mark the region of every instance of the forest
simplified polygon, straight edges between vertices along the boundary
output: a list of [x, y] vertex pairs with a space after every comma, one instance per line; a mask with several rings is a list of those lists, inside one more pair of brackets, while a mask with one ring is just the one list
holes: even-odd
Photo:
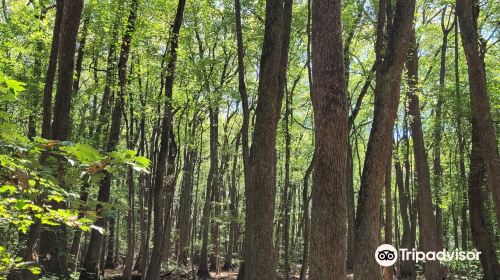
[[0, 0], [0, 280], [72, 280], [193, 279], [283, 280], [500, 279], [500, 2], [484, 0]]

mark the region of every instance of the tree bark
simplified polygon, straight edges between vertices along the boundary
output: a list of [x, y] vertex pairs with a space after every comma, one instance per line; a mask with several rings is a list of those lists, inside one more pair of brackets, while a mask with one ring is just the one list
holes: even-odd
[[[416, 42], [414, 30], [412, 31], [412, 47], [409, 52], [407, 61], [409, 93], [409, 113], [412, 117], [410, 122], [413, 141], [413, 149], [414, 153], [418, 186], [419, 210], [419, 224], [421, 243], [420, 245], [425, 252], [434, 251], [438, 251], [437, 242], [435, 239], [438, 234], [436, 230], [436, 221], [433, 210], [429, 167], [425, 148], [419, 101], [418, 76], [418, 47]], [[440, 279], [440, 269], [438, 261], [427, 261], [425, 269], [425, 278], [429, 280], [436, 280]]]
[[162, 255], [162, 251], [164, 247], [163, 226], [161, 198], [161, 192], [166, 169], [170, 132], [172, 124], [172, 116], [170, 100], [172, 97], [175, 73], [175, 68], [177, 60], [178, 39], [183, 17], [186, 0], [179, 0], [175, 18], [173, 23], [171, 37], [169, 55], [169, 60], [165, 71], [166, 75], [165, 82], [165, 94], [166, 100], [162, 126], [161, 131], [161, 143], [155, 170], [156, 170], [153, 189], [153, 208], [155, 220], [154, 223], [154, 230], [153, 247], [151, 257], [145, 277], [146, 280], [155, 280], [158, 278]]
[[[393, 213], [392, 188], [392, 152], [387, 161], [387, 164], [385, 178], [385, 214], [384, 237], [384, 244], [396, 244], [393, 241]], [[394, 276], [394, 267], [390, 266], [391, 267], [384, 267], [383, 276], [385, 280], [392, 280]]]
[[[138, 0], [133, 0], [131, 6], [126, 29], [122, 42], [118, 66], [119, 82], [120, 88], [118, 97], [116, 97], [112, 115], [111, 125], [109, 135], [106, 151], [111, 151], [115, 150], [118, 144], [124, 107], [124, 100], [127, 88], [127, 76], [126, 78], [127, 66], [133, 33], [135, 29], [136, 16]], [[99, 231], [93, 229], [91, 235], [86, 256], [82, 268], [79, 280], [99, 279], [98, 273], [99, 269], [99, 253], [102, 249], [103, 237]], [[112, 177], [111, 173], [105, 171], [105, 175], [100, 185], [98, 196], [98, 201], [106, 203], [109, 202], [110, 196]], [[96, 220], [95, 225], [102, 228], [106, 227], [106, 217], [101, 217]], [[96, 207], [96, 212], [102, 215], [103, 205], [99, 203]]]
[[[54, 119], [51, 129], [51, 139], [55, 140], [64, 141], [68, 139], [69, 133], [69, 121], [73, 78], [74, 62], [74, 56], [77, 36], [83, 5], [83, 0], [76, 0], [74, 1], [65, 1], [63, 11], [57, 57], [58, 65], [58, 79], [54, 112]], [[46, 275], [68, 276], [65, 240], [66, 229], [64, 225], [51, 228], [43, 228], [40, 237], [40, 262], [44, 269]], [[54, 209], [65, 206], [61, 204], [53, 205]]]
[[[391, 151], [392, 133], [399, 103], [401, 75], [405, 58], [409, 48], [410, 38], [409, 34], [412, 27], [415, 5], [415, 1], [399, 0], [396, 5], [393, 27], [388, 34], [388, 40], [383, 61], [377, 65], [375, 96], [375, 105], [372, 128], [370, 135], [361, 179], [360, 192], [355, 224], [356, 237], [355, 242], [356, 261], [354, 269], [355, 279], [381, 279], [379, 267], [373, 255], [379, 241], [379, 221], [380, 203], [386, 166], [379, 164], [379, 160], [389, 158]], [[379, 28], [378, 32], [383, 32]]]
[[45, 79], [44, 94], [43, 100], [44, 104], [42, 126], [42, 138], [48, 139], [51, 135], [52, 109], [52, 96], [53, 86], [56, 74], [57, 64], [59, 45], [61, 25], [62, 20], [64, 11], [64, 0], [56, 0], [56, 14], [55, 18], [52, 38], [50, 55], [49, 60], [47, 71]]
[[473, 241], [476, 248], [481, 254], [479, 255], [484, 277], [483, 279], [488, 280], [499, 279], [500, 275], [500, 267], [495, 248], [494, 238], [491, 234], [487, 226], [487, 221], [485, 215], [483, 192], [482, 187], [485, 180], [485, 167], [482, 156], [480, 140], [482, 133], [477, 124], [477, 120], [474, 116], [472, 119], [472, 148], [470, 162], [470, 170], [468, 187], [470, 214], [470, 222]]
[[288, 52], [288, 45], [291, 21], [291, 0], [266, 0], [266, 9], [264, 39], [260, 63], [258, 94], [256, 113], [256, 118], [250, 155], [250, 179], [245, 188], [246, 202], [245, 239], [246, 245], [244, 250], [245, 268], [244, 280], [274, 280], [276, 275], [275, 267], [276, 255], [272, 242], [275, 204], [276, 182], [276, 135], [279, 116], [278, 114], [282, 98], [279, 93], [280, 87], [280, 70], [287, 65], [287, 61], [283, 61], [286, 56], [281, 52]]
[[348, 129], [347, 94], [346, 88], [342, 42], [341, 11], [341, 1], [313, 0], [312, 5], [312, 65], [313, 75], [312, 100], [314, 112], [315, 138], [315, 149], [316, 159], [313, 176], [311, 226], [311, 244], [310, 279], [346, 279], [346, 224], [347, 220], [346, 199], [346, 181]]
[[[200, 258], [200, 262], [197, 274], [201, 277], [210, 277], [208, 263], [208, 248], [210, 223], [210, 216], [212, 205], [213, 203], [215, 209], [216, 198], [218, 195], [218, 176], [219, 178], [218, 169], [218, 120], [219, 108], [209, 108], [210, 128], [210, 167], [207, 180], [207, 186], [205, 204], [203, 210], [202, 222], [203, 232], [202, 236], [203, 236]], [[218, 225], [212, 225], [213, 227], [212, 231], [213, 245], [217, 246]], [[215, 262], [219, 262], [217, 260], [218, 256], [215, 256]]]
[[192, 206], [193, 178], [197, 152], [195, 148], [195, 136], [197, 124], [197, 113], [195, 113], [191, 125], [191, 132], [189, 137], [186, 141], [187, 145], [184, 162], [182, 183], [181, 188], [179, 211], [179, 249], [178, 262], [183, 265], [187, 266], [187, 255], [188, 251], [187, 249], [190, 233], [191, 208]]
[[456, 8], [461, 32], [462, 44], [466, 58], [468, 67], [469, 85], [471, 105], [471, 109], [473, 116], [476, 120], [476, 124], [481, 132], [479, 136], [484, 164], [486, 168], [487, 179], [491, 190], [496, 207], [496, 214], [497, 220], [500, 220], [500, 160], [493, 121], [492, 118], [489, 97], [487, 92], [485, 68], [479, 52], [478, 41], [477, 17], [478, 11], [475, 15], [473, 9], [479, 9], [477, 1], [473, 0], [456, 0]]

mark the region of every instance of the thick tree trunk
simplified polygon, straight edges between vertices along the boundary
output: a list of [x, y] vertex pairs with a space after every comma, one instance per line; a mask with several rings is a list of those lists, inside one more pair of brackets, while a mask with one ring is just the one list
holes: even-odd
[[[383, 61], [377, 67], [375, 95], [375, 107], [372, 127], [369, 139], [361, 181], [358, 207], [356, 213], [355, 228], [356, 232], [355, 247], [356, 257], [355, 270], [355, 279], [381, 279], [380, 269], [373, 255], [379, 241], [379, 220], [380, 203], [386, 166], [379, 163], [380, 159], [387, 159], [391, 153], [392, 133], [399, 102], [401, 75], [405, 58], [409, 48], [410, 31], [412, 27], [415, 5], [415, 0], [398, 0], [396, 6], [393, 27], [390, 31]], [[379, 29], [379, 33], [383, 31]]]
[[244, 280], [274, 280], [276, 275], [275, 267], [276, 259], [272, 241], [275, 205], [276, 183], [276, 135], [280, 109], [283, 95], [280, 96], [280, 79], [284, 77], [282, 67], [286, 68], [287, 62], [283, 52], [288, 52], [288, 45], [290, 29], [292, 1], [288, 0], [266, 0], [266, 9], [264, 39], [260, 63], [258, 98], [256, 112], [256, 118], [250, 155], [250, 179], [245, 188], [246, 202], [245, 239], [246, 245], [244, 249], [245, 269]]
[[485, 280], [500, 279], [500, 267], [495, 248], [494, 238], [491, 234], [488, 228], [485, 213], [483, 193], [482, 187], [484, 183], [485, 167], [483, 161], [480, 143], [481, 133], [477, 124], [477, 119], [473, 116], [472, 123], [472, 148], [470, 162], [470, 170], [468, 187], [471, 229], [473, 241], [476, 248], [481, 254], [479, 255]]
[[496, 214], [497, 220], [500, 220], [500, 157], [499, 157], [495, 131], [491, 113], [490, 103], [487, 91], [485, 69], [479, 51], [478, 42], [477, 15], [472, 9], [479, 9], [477, 1], [473, 0], [456, 0], [456, 7], [461, 33], [462, 43], [468, 66], [469, 85], [471, 104], [471, 109], [473, 116], [476, 120], [476, 124], [481, 132], [479, 138], [484, 163], [488, 180], [496, 207]]
[[[83, 0], [65, 1], [62, 18], [58, 50], [58, 79], [54, 112], [54, 119], [51, 129], [51, 139], [55, 140], [64, 141], [68, 139], [69, 133], [69, 121], [73, 78], [74, 62], [74, 56], [77, 36], [83, 5]], [[66, 230], [64, 226], [59, 226], [52, 228], [46, 228], [42, 229], [40, 239], [40, 262], [44, 269], [44, 273], [48, 275], [67, 276], [68, 272], [67, 268], [66, 247]], [[56, 209], [64, 206], [60, 204], [52, 206]]]
[[51, 135], [52, 109], [52, 96], [53, 86], [56, 74], [57, 64], [59, 45], [61, 26], [64, 10], [64, 0], [56, 0], [56, 14], [54, 24], [51, 47], [50, 55], [49, 60], [45, 81], [43, 102], [44, 102], [43, 116], [42, 127], [42, 137], [48, 139]]
[[313, 175], [311, 227], [310, 279], [346, 279], [346, 223], [347, 219], [346, 200], [346, 181], [348, 129], [347, 95], [346, 88], [342, 42], [341, 11], [341, 0], [312, 0], [312, 66], [313, 72], [312, 100], [314, 112], [315, 138], [315, 149], [316, 159]]
[[[429, 168], [424, 142], [418, 93], [418, 48], [416, 44], [415, 34], [412, 30], [412, 47], [409, 52], [407, 64], [408, 72], [409, 98], [409, 113], [412, 117], [410, 122], [413, 141], [413, 147], [418, 185], [419, 209], [419, 224], [421, 243], [420, 245], [425, 252], [432, 251], [438, 251], [436, 236], [437, 236], [435, 218], [433, 210]], [[440, 279], [440, 270], [438, 261], [427, 261], [425, 269], [425, 278], [429, 280], [436, 280]]]

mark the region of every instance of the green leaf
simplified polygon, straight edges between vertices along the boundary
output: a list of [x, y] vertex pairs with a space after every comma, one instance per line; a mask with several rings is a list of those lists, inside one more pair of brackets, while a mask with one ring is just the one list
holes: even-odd
[[0, 193], [4, 193], [9, 192], [10, 194], [14, 194], [13, 193], [17, 192], [17, 188], [14, 186], [6, 184], [7, 185], [5, 185], [1, 187], [0, 188]]

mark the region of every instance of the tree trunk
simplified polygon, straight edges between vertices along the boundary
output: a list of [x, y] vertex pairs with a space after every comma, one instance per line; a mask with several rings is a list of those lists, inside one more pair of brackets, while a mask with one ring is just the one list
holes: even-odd
[[309, 255], [310, 233], [310, 226], [309, 209], [310, 205], [309, 188], [309, 180], [314, 168], [315, 160], [316, 156], [314, 152], [313, 156], [305, 173], [303, 181], [303, 191], [302, 196], [303, 212], [304, 232], [303, 243], [302, 266], [300, 272], [300, 280], [305, 280], [308, 268], [309, 260]]
[[485, 167], [482, 156], [480, 140], [482, 132], [477, 124], [477, 119], [473, 116], [472, 123], [472, 148], [470, 162], [470, 170], [468, 186], [471, 231], [475, 247], [481, 254], [479, 255], [484, 277], [483, 279], [488, 280], [499, 279], [500, 275], [500, 267], [496, 253], [495, 248], [494, 238], [491, 234], [487, 226], [487, 221], [485, 215], [484, 201], [482, 187], [484, 183]]
[[172, 98], [175, 72], [175, 67], [177, 60], [178, 37], [182, 22], [186, 0], [179, 0], [175, 18], [172, 28], [168, 65], [165, 71], [166, 75], [165, 82], [165, 109], [163, 119], [163, 124], [161, 130], [161, 138], [160, 149], [156, 165], [156, 171], [153, 189], [153, 208], [155, 220], [154, 221], [154, 230], [153, 247], [151, 256], [145, 278], [147, 280], [155, 280], [158, 278], [162, 256], [162, 251], [164, 247], [163, 240], [163, 226], [161, 198], [161, 192], [166, 168], [172, 118], [170, 99]]
[[[244, 49], [241, 18], [241, 4], [240, 0], [234, 0], [235, 12], [235, 23], [237, 46], [238, 76], [238, 87], [242, 105], [243, 116], [242, 117], [241, 137], [243, 161], [244, 180], [245, 188], [250, 185], [250, 175], [249, 137], [249, 131], [250, 113], [249, 104], [245, 81]], [[244, 265], [245, 259], [241, 261], [237, 279], [240, 280], [244, 280]], [[245, 255], [247, 241], [244, 238], [243, 245], [243, 255]]]
[[280, 77], [284, 78], [283, 69], [287, 64], [287, 56], [282, 52], [288, 52], [288, 44], [290, 35], [292, 0], [266, 0], [266, 9], [264, 38], [260, 63], [258, 94], [255, 124], [249, 162], [250, 166], [250, 178], [245, 187], [246, 202], [245, 239], [244, 257], [245, 263], [244, 280], [274, 280], [276, 275], [275, 267], [276, 255], [272, 242], [275, 205], [276, 183], [276, 135], [282, 98], [280, 86]]
[[[209, 108], [210, 122], [210, 167], [207, 180], [207, 187], [205, 203], [203, 210], [202, 224], [203, 230], [203, 236], [201, 253], [200, 258], [200, 263], [197, 274], [201, 277], [208, 277], [210, 276], [208, 268], [208, 249], [210, 222], [210, 214], [213, 202], [215, 208], [216, 196], [218, 196], [218, 152], [218, 115], [219, 111], [218, 108]], [[212, 231], [213, 245], [216, 247], [218, 230], [218, 225], [213, 225]], [[214, 262], [217, 262], [216, 258]]]
[[[355, 229], [356, 233], [355, 245], [356, 259], [354, 270], [356, 279], [381, 279], [380, 269], [373, 255], [379, 241], [379, 220], [380, 203], [386, 167], [384, 164], [379, 164], [380, 159], [387, 159], [391, 153], [392, 133], [399, 103], [401, 75], [405, 58], [409, 48], [410, 36], [414, 15], [415, 1], [411, 0], [397, 0], [393, 26], [388, 35], [388, 40], [383, 61], [377, 65], [375, 96], [375, 106], [372, 126], [367, 149], [361, 181], [358, 207], [356, 213]], [[378, 28], [379, 35], [384, 31]]]
[[346, 181], [348, 130], [348, 120], [346, 88], [342, 42], [341, 11], [341, 1], [313, 0], [312, 5], [312, 62], [313, 72], [312, 100], [314, 112], [315, 140], [315, 149], [316, 159], [313, 176], [311, 224], [311, 232], [310, 279], [346, 279], [346, 228], [347, 214], [346, 205]]
[[[118, 66], [119, 80], [120, 89], [119, 96], [115, 100], [112, 116], [111, 124], [106, 151], [111, 151], [115, 150], [119, 140], [122, 118], [124, 107], [124, 100], [127, 88], [127, 80], [126, 73], [132, 37], [135, 27], [136, 16], [138, 0], [133, 0], [131, 6], [126, 29], [122, 42]], [[98, 274], [99, 268], [98, 264], [99, 258], [99, 252], [103, 249], [102, 245], [103, 235], [98, 231], [93, 228], [87, 252], [80, 276], [80, 280], [98, 279]], [[109, 172], [105, 171], [105, 175], [101, 182], [98, 195], [98, 201], [106, 203], [109, 202], [111, 188], [112, 176]], [[106, 227], [106, 219], [102, 217], [96, 220], [95, 225], [102, 228]], [[102, 212], [103, 206], [99, 203], [96, 207], [96, 213]], [[102, 215], [106, 213], [99, 213]]]
[[56, 14], [55, 18], [52, 38], [50, 55], [49, 60], [45, 81], [43, 102], [44, 102], [43, 116], [42, 127], [42, 138], [48, 139], [51, 135], [52, 109], [52, 96], [53, 86], [56, 74], [57, 64], [59, 45], [61, 25], [62, 20], [64, 11], [64, 0], [56, 0]]
[[290, 147], [291, 143], [290, 126], [290, 118], [293, 118], [292, 113], [291, 105], [292, 99], [292, 93], [288, 92], [285, 84], [285, 118], [284, 122], [285, 130], [285, 170], [284, 195], [283, 197], [284, 201], [284, 216], [283, 227], [284, 249], [285, 280], [290, 280], [290, 254], [289, 250], [290, 242], [290, 207], [292, 202], [289, 198], [291, 193], [290, 188], [291, 183], [290, 182]]
[[476, 14], [472, 9], [479, 9], [477, 1], [473, 0], [456, 0], [456, 7], [461, 33], [462, 43], [468, 66], [469, 85], [471, 104], [471, 109], [473, 116], [476, 120], [478, 128], [480, 132], [479, 137], [481, 148], [483, 161], [486, 168], [487, 179], [490, 186], [493, 197], [496, 207], [496, 214], [497, 220], [500, 220], [500, 157], [499, 157], [495, 131], [491, 113], [490, 103], [487, 91], [485, 69], [479, 52], [478, 41], [477, 18], [479, 11]]
[[237, 203], [237, 172], [238, 164], [239, 148], [241, 140], [241, 132], [237, 137], [236, 141], [235, 152], [233, 156], [232, 168], [231, 177], [231, 185], [229, 193], [230, 199], [230, 204], [229, 208], [231, 219], [229, 227], [229, 239], [227, 248], [228, 248], [223, 269], [223, 270], [228, 271], [233, 268], [233, 255], [236, 250], [237, 252], [236, 236], [237, 220], [238, 216]]
[[[407, 63], [408, 72], [409, 98], [409, 113], [411, 116], [411, 129], [413, 141], [413, 147], [418, 185], [419, 209], [419, 225], [422, 249], [426, 252], [433, 251], [438, 251], [436, 237], [439, 233], [436, 232], [436, 228], [435, 217], [433, 211], [429, 166], [425, 149], [420, 110], [418, 91], [418, 47], [416, 43], [414, 30], [412, 31], [412, 47], [409, 52]], [[425, 278], [429, 280], [436, 280], [440, 279], [440, 270], [438, 261], [427, 261], [425, 268]]]
[[[410, 239], [410, 231], [411, 231], [408, 211], [409, 211], [408, 201], [410, 196], [409, 195], [409, 186], [405, 185], [403, 179], [403, 174], [400, 162], [397, 160], [395, 161], [396, 179], [396, 184], [398, 189], [399, 195], [399, 202], [402, 223], [403, 227], [403, 231], [400, 248], [406, 248], [411, 249], [413, 245], [411, 244]], [[412, 269], [413, 263], [410, 261], [402, 261], [400, 268], [400, 279], [411, 279], [412, 275]]]
[[[396, 244], [393, 241], [393, 213], [392, 188], [392, 152], [387, 161], [387, 164], [385, 178], [385, 214], [384, 237], [384, 244]], [[394, 266], [384, 267], [383, 276], [385, 280], [392, 280], [394, 276]]]
[[[54, 119], [51, 129], [51, 139], [62, 141], [68, 140], [69, 132], [69, 121], [73, 78], [74, 62], [74, 56], [77, 36], [83, 5], [83, 0], [65, 1], [61, 22], [61, 26], [58, 50], [58, 79], [54, 112]], [[51, 228], [43, 228], [40, 237], [40, 262], [44, 269], [45, 275], [67, 276], [68, 272], [67, 268], [66, 247], [66, 242], [65, 238], [66, 230], [65, 226], [59, 226]], [[54, 210], [65, 206], [61, 202], [53, 205]]]
[[187, 144], [184, 162], [182, 183], [181, 188], [179, 211], [179, 249], [178, 262], [183, 265], [187, 266], [187, 259], [188, 247], [187, 249], [190, 233], [190, 226], [192, 202], [193, 182], [193, 177], [196, 160], [196, 156], [197, 152], [194, 145], [196, 129], [198, 120], [197, 119], [197, 113], [195, 113], [191, 125], [191, 133], [188, 139], [186, 140]]

